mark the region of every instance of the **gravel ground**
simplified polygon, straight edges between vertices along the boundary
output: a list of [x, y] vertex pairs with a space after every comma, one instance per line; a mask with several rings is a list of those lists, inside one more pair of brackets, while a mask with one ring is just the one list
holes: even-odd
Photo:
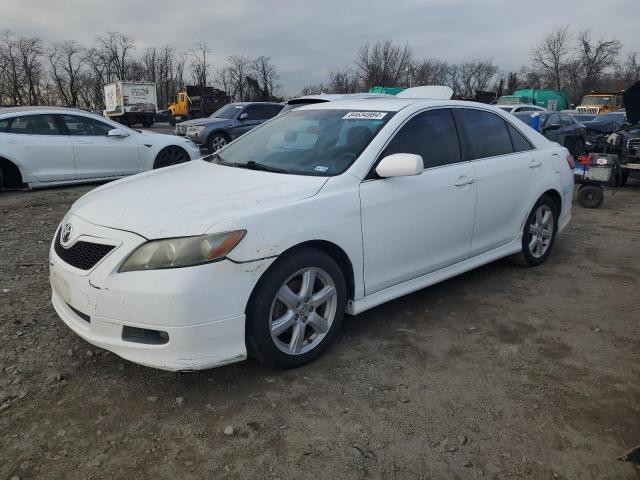
[[640, 326], [639, 292], [640, 184], [636, 183], [614, 195], [608, 194], [602, 209], [588, 211], [574, 204], [574, 219], [544, 266], [523, 270], [503, 260], [348, 319], [335, 345], [317, 362], [295, 371], [273, 371], [251, 361], [203, 372], [174, 374], [137, 366], [83, 342], [58, 319], [50, 305], [47, 266], [48, 245], [58, 222], [72, 202], [92, 186], [0, 194], [0, 479], [168, 478], [339, 479], [499, 478], [574, 479], [640, 478], [638, 467], [617, 458], [640, 443]]

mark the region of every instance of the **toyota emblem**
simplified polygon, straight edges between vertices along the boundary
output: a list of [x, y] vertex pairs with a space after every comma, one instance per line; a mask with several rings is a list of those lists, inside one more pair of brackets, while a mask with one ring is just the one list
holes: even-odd
[[67, 223], [63, 226], [61, 236], [61, 243], [65, 243], [69, 242], [73, 228], [71, 223]]

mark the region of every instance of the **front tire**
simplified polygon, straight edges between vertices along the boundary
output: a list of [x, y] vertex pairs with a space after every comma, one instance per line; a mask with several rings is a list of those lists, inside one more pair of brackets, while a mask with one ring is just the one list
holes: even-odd
[[225, 146], [229, 141], [228, 137], [225, 134], [218, 132], [211, 134], [207, 142], [207, 146], [209, 153], [213, 153], [219, 150]]
[[190, 160], [190, 158], [186, 151], [180, 147], [176, 146], [168, 146], [161, 150], [158, 154], [155, 160], [153, 169], [156, 169], [165, 167], [175, 165], [186, 162]]
[[277, 260], [263, 276], [252, 294], [246, 313], [246, 338], [249, 355], [261, 362], [274, 368], [295, 368], [311, 362], [324, 352], [337, 334], [344, 316], [347, 300], [346, 282], [341, 268], [331, 256], [315, 248], [304, 248], [293, 252]]
[[525, 266], [537, 266], [545, 262], [549, 255], [552, 249], [557, 231], [557, 220], [558, 216], [557, 207], [551, 198], [544, 194], [535, 204], [526, 221], [522, 237], [522, 251], [511, 259], [516, 263]]

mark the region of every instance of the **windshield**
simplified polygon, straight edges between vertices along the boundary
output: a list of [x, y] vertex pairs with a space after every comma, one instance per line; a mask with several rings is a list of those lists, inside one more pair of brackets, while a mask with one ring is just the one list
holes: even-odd
[[287, 111], [295, 109], [306, 105], [318, 103], [325, 103], [327, 100], [313, 99], [303, 99], [299, 100], [296, 100], [288, 102], [279, 113], [281, 114]]
[[606, 96], [584, 96], [579, 106], [608, 105], [612, 97]]
[[244, 105], [235, 104], [231, 103], [224, 106], [219, 109], [210, 115], [210, 118], [216, 118], [235, 119], [238, 115], [241, 110], [246, 106]]
[[513, 110], [514, 106], [513, 105], [509, 106], [503, 107], [498, 107], [504, 111], [509, 112], [511, 112]]
[[337, 109], [335, 110], [294, 110], [279, 116], [246, 134], [222, 150], [213, 158], [217, 163], [247, 168], [277, 171], [283, 173], [324, 176], [338, 175], [348, 169], [380, 130], [393, 116], [395, 112], [387, 112]]

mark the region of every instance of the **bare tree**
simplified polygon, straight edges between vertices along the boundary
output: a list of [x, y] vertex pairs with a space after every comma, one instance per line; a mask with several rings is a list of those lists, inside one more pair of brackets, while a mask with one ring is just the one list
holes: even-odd
[[249, 58], [239, 55], [230, 55], [227, 60], [228, 77], [230, 82], [230, 91], [231, 97], [237, 101], [243, 101], [247, 99], [248, 89], [247, 77], [250, 71], [251, 61]]
[[330, 90], [323, 84], [325, 83], [317, 83], [319, 84], [309, 85], [304, 87], [301, 91], [299, 95], [301, 96], [312, 95], [316, 95], [320, 94], [325, 93]]
[[403, 79], [407, 78], [407, 74], [412, 64], [412, 50], [408, 45], [402, 46], [393, 45], [391, 41], [385, 41], [383, 42], [378, 42], [371, 47], [368, 43], [361, 46], [358, 53], [356, 64], [358, 68], [358, 74], [365, 89], [378, 85], [381, 86], [399, 85], [404, 84]]
[[346, 68], [342, 69], [338, 68], [330, 72], [327, 87], [330, 92], [344, 94], [355, 93], [362, 90], [357, 74], [350, 68]]
[[230, 70], [228, 66], [217, 69], [214, 79], [214, 84], [221, 90], [225, 92], [229, 97], [233, 97], [233, 79], [232, 81]]
[[191, 64], [192, 81], [196, 85], [203, 87], [208, 85], [208, 78], [210, 67], [207, 56], [210, 52], [207, 41], [201, 40], [196, 43], [196, 48], [193, 54], [193, 58]]
[[480, 61], [466, 62], [456, 65], [451, 68], [449, 73], [451, 86], [456, 94], [466, 98], [473, 98], [477, 91], [485, 91], [498, 72], [498, 67], [490, 60]]
[[545, 36], [539, 44], [535, 46], [532, 52], [533, 64], [537, 68], [548, 77], [551, 85], [557, 90], [562, 90], [563, 70], [569, 58], [571, 48], [570, 43], [570, 34], [568, 25], [553, 30]]
[[106, 82], [108, 83], [114, 80], [126, 80], [128, 72], [131, 51], [135, 48], [133, 40], [129, 37], [119, 32], [108, 32], [103, 36], [96, 37], [97, 48], [95, 52], [106, 66]]
[[52, 79], [63, 104], [67, 106], [78, 106], [79, 102], [81, 71], [85, 62], [85, 49], [75, 41], [65, 41], [63, 42], [54, 43], [48, 54], [49, 61]]
[[257, 82], [261, 97], [262, 100], [269, 101], [273, 99], [275, 90], [279, 87], [276, 82], [279, 78], [276, 66], [271, 62], [271, 57], [260, 56], [251, 62], [250, 69], [252, 76]]
[[450, 66], [447, 62], [437, 59], [433, 59], [425, 58], [421, 63], [416, 64], [412, 70], [412, 85], [445, 85], [449, 83]]
[[18, 51], [24, 76], [28, 105], [39, 105], [41, 96], [41, 82], [43, 78], [43, 71], [41, 59], [44, 52], [44, 48], [41, 39], [34, 37], [23, 37], [18, 40]]
[[622, 46], [618, 40], [614, 39], [607, 40], [601, 39], [594, 41], [589, 30], [584, 30], [578, 34], [577, 58], [582, 71], [581, 78], [582, 95], [598, 87], [608, 69], [614, 67]]
[[23, 105], [22, 87], [23, 81], [23, 75], [17, 43], [17, 40], [10, 31], [3, 31], [0, 37], [0, 54], [2, 70], [0, 71], [0, 75], [2, 79], [4, 93], [9, 103], [16, 105]]

